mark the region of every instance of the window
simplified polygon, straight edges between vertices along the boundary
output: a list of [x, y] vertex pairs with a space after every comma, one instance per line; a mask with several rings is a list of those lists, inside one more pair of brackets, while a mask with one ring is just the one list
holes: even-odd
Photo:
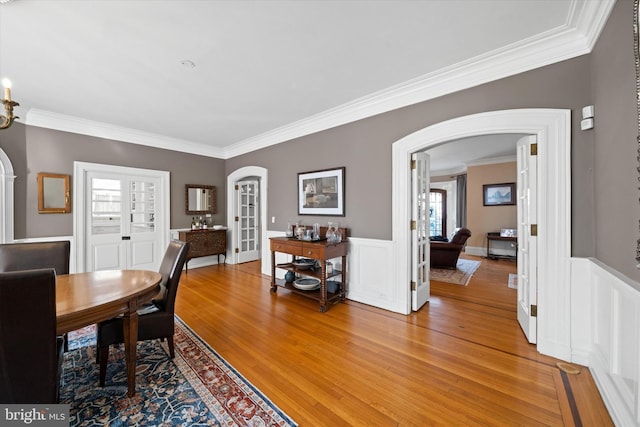
[[436, 189], [431, 189], [429, 195], [429, 216], [430, 236], [446, 236], [447, 232], [446, 227], [446, 190]]

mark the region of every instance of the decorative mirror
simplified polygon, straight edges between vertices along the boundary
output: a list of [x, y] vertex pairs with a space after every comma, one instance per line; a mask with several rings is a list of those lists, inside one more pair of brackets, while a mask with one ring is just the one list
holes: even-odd
[[37, 177], [38, 189], [38, 213], [67, 213], [71, 212], [70, 194], [70, 176], [62, 174], [42, 173], [38, 173]]
[[214, 214], [217, 212], [216, 201], [216, 190], [215, 186], [188, 184], [185, 185], [186, 214], [193, 215]]

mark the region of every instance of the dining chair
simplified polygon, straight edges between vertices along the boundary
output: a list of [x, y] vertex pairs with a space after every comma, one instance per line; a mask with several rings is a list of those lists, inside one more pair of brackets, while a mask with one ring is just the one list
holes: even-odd
[[[50, 268], [54, 269], [56, 275], [69, 274], [70, 252], [70, 241], [64, 241], [32, 242], [22, 242], [16, 243], [0, 244], [0, 272]], [[66, 333], [64, 336], [64, 350], [68, 352], [68, 341]]]
[[[144, 341], [154, 339], [167, 339], [171, 359], [175, 357], [173, 336], [174, 332], [174, 312], [176, 296], [180, 278], [187, 256], [189, 244], [178, 240], [172, 240], [169, 245], [164, 255], [159, 271], [162, 277], [160, 284], [160, 290], [156, 299], [138, 310], [138, 341]], [[110, 345], [124, 343], [123, 326], [122, 316], [98, 323], [97, 330], [97, 346], [96, 357], [99, 364], [99, 385], [104, 387]]]
[[55, 273], [53, 269], [25, 270], [0, 273], [0, 403], [54, 404], [58, 402], [63, 355], [63, 339], [56, 336], [56, 302]]
[[57, 275], [65, 274], [69, 274], [70, 248], [70, 241], [35, 242], [25, 242], [0, 244], [0, 272], [49, 268], [54, 268]]

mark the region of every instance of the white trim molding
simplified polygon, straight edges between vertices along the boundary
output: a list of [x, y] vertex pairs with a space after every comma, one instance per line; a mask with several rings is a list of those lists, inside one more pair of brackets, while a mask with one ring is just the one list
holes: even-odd
[[[155, 221], [155, 227], [162, 231], [159, 244], [162, 249], [167, 247], [171, 236], [170, 227], [170, 175], [169, 171], [164, 171], [127, 167], [93, 163], [74, 161], [73, 190], [73, 231], [75, 247], [73, 248], [76, 256], [74, 260], [77, 272], [86, 272], [86, 257], [87, 225], [89, 220], [86, 216], [90, 196], [87, 192], [86, 180], [89, 173], [94, 172], [126, 176], [128, 175], [157, 178], [161, 184], [155, 190], [157, 206]], [[161, 256], [157, 263], [160, 267]], [[164, 249], [160, 252], [164, 254]]]
[[538, 188], [540, 196], [538, 203], [538, 248], [538, 350], [542, 353], [565, 360], [570, 360], [571, 354], [570, 325], [570, 304], [571, 206], [570, 157], [571, 133], [570, 110], [550, 109], [516, 109], [475, 114], [450, 120], [427, 127], [403, 138], [392, 145], [392, 233], [395, 246], [394, 277], [393, 286], [405, 291], [404, 313], [408, 314], [411, 309], [411, 296], [407, 285], [410, 279], [410, 232], [409, 228], [411, 201], [411, 187], [409, 163], [411, 154], [451, 140], [479, 135], [514, 133], [536, 135], [538, 142]]
[[27, 111], [25, 124], [33, 126], [102, 138], [175, 151], [179, 151], [214, 158], [222, 158], [224, 154], [221, 148], [138, 130], [90, 120], [39, 109], [32, 108]]
[[14, 174], [12, 163], [4, 151], [0, 147], [0, 201], [3, 205], [0, 209], [0, 243], [11, 243], [14, 238], [14, 184], [16, 176]]
[[[227, 225], [230, 237], [227, 252], [228, 263], [233, 264], [237, 262], [234, 250], [238, 243], [238, 237], [235, 225], [235, 220], [237, 205], [235, 186], [236, 182], [246, 177], [254, 176], [259, 177], [260, 205], [261, 237], [260, 247], [262, 260], [269, 256], [269, 246], [266, 228], [267, 222], [267, 215], [268, 195], [267, 191], [268, 185], [268, 169], [257, 166], [247, 166], [236, 170], [227, 176]], [[265, 270], [265, 264], [263, 261], [262, 268], [263, 274], [271, 274], [269, 270]]]

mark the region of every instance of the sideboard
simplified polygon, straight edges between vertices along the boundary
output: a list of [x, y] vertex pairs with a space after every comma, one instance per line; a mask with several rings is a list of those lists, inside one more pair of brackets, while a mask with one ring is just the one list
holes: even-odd
[[199, 230], [179, 231], [179, 240], [187, 242], [190, 244], [185, 267], [188, 272], [188, 262], [193, 258], [208, 256], [217, 255], [218, 259], [218, 263], [220, 263], [220, 255], [224, 255], [226, 263], [227, 230], [218, 230], [205, 229]]

